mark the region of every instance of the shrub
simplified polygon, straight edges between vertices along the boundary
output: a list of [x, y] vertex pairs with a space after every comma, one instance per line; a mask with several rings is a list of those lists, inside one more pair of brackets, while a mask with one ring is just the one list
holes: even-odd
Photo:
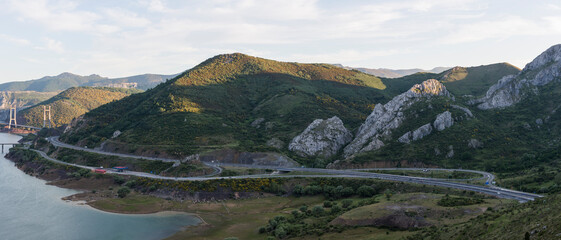
[[320, 206], [315, 206], [312, 210], [312, 214], [317, 217], [322, 216], [324, 213], [324, 208]]
[[124, 183], [125, 183], [125, 179], [122, 176], [118, 175], [114, 175], [113, 178], [114, 183], [120, 185]]
[[351, 206], [353, 202], [352, 200], [348, 199], [344, 199], [341, 203], [343, 208], [347, 208]]
[[282, 227], [280, 227], [275, 230], [274, 234], [277, 238], [282, 239], [286, 237], [287, 235], [287, 234], [284, 228]]
[[123, 198], [125, 197], [131, 192], [129, 188], [127, 187], [122, 187], [117, 191], [118, 197]]
[[334, 214], [338, 213], [342, 211], [342, 208], [340, 206], [336, 205], [334, 205], [331, 209], [331, 213]]
[[374, 188], [370, 186], [364, 185], [363, 185], [357, 189], [357, 194], [362, 197], [371, 197], [376, 194], [376, 192]]

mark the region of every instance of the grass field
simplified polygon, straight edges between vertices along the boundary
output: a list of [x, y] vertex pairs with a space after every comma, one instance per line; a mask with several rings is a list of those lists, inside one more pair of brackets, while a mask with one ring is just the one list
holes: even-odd
[[[95, 201], [89, 205], [99, 209], [113, 212], [130, 213], [145, 213], [161, 211], [180, 211], [195, 214], [202, 218], [204, 223], [197, 226], [190, 227], [168, 238], [171, 239], [192, 239], [196, 240], [211, 239], [223, 239], [229, 237], [237, 237], [241, 239], [265, 239], [267, 235], [257, 233], [259, 228], [266, 225], [269, 220], [276, 216], [282, 215], [289, 216], [293, 210], [297, 210], [304, 205], [311, 207], [322, 205], [326, 199], [322, 196], [306, 197], [291, 197], [269, 196], [259, 198], [232, 200], [217, 202], [198, 203], [173, 201], [144, 195], [132, 194], [124, 198], [112, 198]], [[377, 199], [378, 203], [359, 207], [342, 214], [339, 218], [355, 220], [379, 218], [389, 214], [395, 214], [399, 211], [411, 216], [423, 217], [432, 225], [439, 226], [465, 222], [484, 213], [487, 208], [505, 204], [511, 204], [511, 201], [496, 199], [485, 199], [484, 203], [467, 206], [449, 207], [438, 206], [437, 202], [445, 195], [428, 193], [410, 193], [402, 194], [398, 193], [391, 196], [389, 200], [383, 195], [378, 195]], [[398, 239], [415, 234], [418, 231], [399, 230], [392, 228], [379, 228], [371, 226], [345, 228], [340, 232], [328, 232], [320, 236], [310, 235], [294, 238], [301, 239]], [[356, 203], [361, 199], [350, 198]]]

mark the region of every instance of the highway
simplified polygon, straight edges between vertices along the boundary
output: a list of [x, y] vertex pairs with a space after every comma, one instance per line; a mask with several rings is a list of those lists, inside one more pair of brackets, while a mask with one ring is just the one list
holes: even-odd
[[441, 180], [452, 181], [458, 181], [477, 180], [486, 179], [486, 182], [488, 182], [490, 186], [495, 185], [493, 184], [495, 177], [493, 174], [487, 172], [475, 170], [461, 169], [455, 169], [433, 168], [364, 168], [362, 169], [351, 169], [349, 170], [360, 171], [372, 171], [391, 170], [395, 170], [416, 171], [421, 171], [425, 170], [432, 171], [454, 171], [465, 172], [474, 173], [482, 175], [482, 177], [480, 178], [468, 179], [446, 179], [440, 178]]
[[[507, 199], [514, 199], [523, 202], [530, 201], [543, 196], [539, 195], [506, 189], [494, 186], [489, 187], [448, 181], [447, 179], [438, 179], [407, 176], [367, 172], [363, 170], [420, 170], [417, 168], [386, 168], [341, 170], [335, 169], [309, 168], [270, 166], [218, 163], [212, 163], [204, 162], [206, 165], [215, 169], [214, 174], [198, 177], [167, 177], [141, 172], [125, 171], [127, 172], [110, 172], [112, 173], [165, 180], [188, 181], [196, 181], [216, 179], [231, 178], [235, 179], [244, 178], [294, 177], [338, 177], [361, 178], [373, 178], [385, 180], [404, 182], [446, 187], [463, 190], [472, 191]], [[287, 176], [279, 175], [249, 175], [229, 177], [213, 177], [222, 171], [220, 166], [228, 166], [267, 169], [292, 172], [294, 171], [316, 173], [308, 175], [291, 175]], [[80, 147], [60, 142], [57, 137], [51, 137], [46, 139], [55, 146], [96, 153], [123, 157], [179, 163], [179, 160], [172, 159], [145, 157], [127, 154], [114, 153]], [[480, 171], [460, 169], [434, 169], [436, 170], [459, 171], [473, 172], [483, 175], [491, 183], [494, 179], [494, 175], [486, 172]], [[47, 159], [61, 164], [90, 169], [94, 169], [91, 167], [67, 163], [49, 157], [43, 152], [36, 150], [32, 150], [37, 152]]]

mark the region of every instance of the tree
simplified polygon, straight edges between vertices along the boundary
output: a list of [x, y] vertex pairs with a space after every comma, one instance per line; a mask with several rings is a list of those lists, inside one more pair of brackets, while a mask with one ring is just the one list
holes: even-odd
[[127, 187], [122, 187], [117, 191], [118, 197], [123, 198], [125, 197], [131, 192], [129, 188]]

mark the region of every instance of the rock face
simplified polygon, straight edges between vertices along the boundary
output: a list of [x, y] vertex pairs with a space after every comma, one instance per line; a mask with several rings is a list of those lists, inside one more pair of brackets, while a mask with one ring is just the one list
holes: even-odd
[[411, 141], [415, 141], [421, 139], [426, 136], [430, 134], [433, 130], [433, 129], [430, 123], [429, 123], [420, 127], [412, 132], [411, 131], [406, 133], [398, 139], [399, 142], [406, 143], [410, 143]]
[[482, 143], [476, 139], [472, 139], [468, 140], [468, 147], [475, 149], [477, 148], [481, 148], [483, 147], [483, 143]]
[[316, 156], [327, 158], [335, 154], [346, 144], [352, 140], [352, 133], [344, 127], [343, 122], [337, 117], [335, 116], [326, 120], [318, 119], [314, 120], [302, 133], [294, 138], [289, 145], [289, 150], [303, 157]]
[[557, 79], [558, 81], [561, 77], [561, 44], [551, 47], [537, 57], [531, 62], [527, 64], [523, 70], [519, 74], [506, 76], [500, 79], [498, 83], [490, 87], [486, 94], [486, 96], [472, 103], [479, 103], [478, 108], [483, 109], [504, 108], [512, 105], [520, 101], [523, 97], [529, 93], [537, 93], [537, 87], [545, 85]]
[[115, 130], [117, 131], [113, 131], [115, 132], [113, 133], [111, 138], [115, 138], [119, 136], [119, 134], [120, 136], [122, 132], [118, 130]]
[[390, 134], [392, 130], [398, 128], [405, 119], [403, 111], [419, 100], [428, 98], [432, 96], [444, 96], [453, 97], [440, 82], [434, 79], [429, 79], [420, 84], [414, 85], [410, 90], [395, 97], [390, 101], [383, 105], [380, 104], [376, 105], [373, 111], [359, 128], [355, 139], [348, 145], [344, 148], [344, 156], [348, 157], [354, 154], [367, 151], [375, 150], [383, 146], [381, 138]]
[[283, 148], [284, 148], [285, 144], [283, 141], [277, 138], [272, 138], [266, 142], [266, 145], [277, 149], [280, 150]]
[[449, 111], [447, 111], [440, 114], [436, 117], [436, 119], [433, 124], [435, 129], [439, 131], [441, 131], [447, 128], [452, 126], [454, 122], [452, 115]]
[[449, 150], [447, 154], [446, 155], [447, 158], [451, 158], [455, 156], [454, 155], [453, 145], [449, 145], [449, 149], [448, 147]]

